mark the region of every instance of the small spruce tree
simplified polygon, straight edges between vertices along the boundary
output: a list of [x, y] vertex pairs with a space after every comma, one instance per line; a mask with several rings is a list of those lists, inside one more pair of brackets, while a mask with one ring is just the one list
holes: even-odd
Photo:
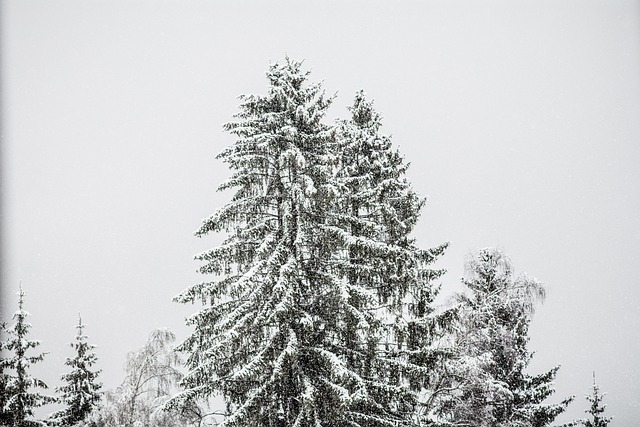
[[585, 411], [591, 417], [588, 419], [581, 420], [582, 425], [586, 427], [607, 427], [612, 418], [603, 416], [606, 406], [607, 405], [602, 403], [604, 395], [600, 393], [599, 385], [597, 385], [594, 371], [593, 376], [592, 394], [585, 397], [591, 404], [590, 408]]
[[66, 360], [65, 364], [71, 368], [70, 372], [60, 377], [66, 384], [55, 389], [60, 394], [59, 401], [67, 406], [50, 417], [53, 424], [64, 426], [72, 426], [82, 421], [88, 416], [99, 401], [101, 396], [100, 391], [102, 384], [96, 380], [101, 371], [91, 369], [97, 361], [97, 357], [93, 350], [95, 346], [87, 343], [87, 337], [83, 332], [85, 325], [81, 324], [83, 319], [79, 316], [75, 343], [71, 343], [71, 347], [75, 349], [75, 356]]
[[32, 376], [29, 371], [32, 365], [42, 361], [46, 353], [31, 356], [27, 354], [30, 349], [34, 349], [40, 345], [40, 341], [27, 339], [31, 325], [26, 320], [29, 314], [24, 308], [24, 299], [25, 293], [20, 285], [18, 304], [18, 308], [13, 317], [15, 324], [8, 332], [8, 336], [3, 347], [11, 354], [3, 362], [3, 375], [6, 369], [13, 371], [5, 377], [6, 381], [7, 398], [4, 408], [5, 414], [9, 414], [11, 427], [23, 427], [40, 426], [41, 422], [34, 420], [34, 409], [49, 403], [55, 403], [55, 398], [31, 390], [36, 388], [45, 389], [49, 388], [45, 382]]

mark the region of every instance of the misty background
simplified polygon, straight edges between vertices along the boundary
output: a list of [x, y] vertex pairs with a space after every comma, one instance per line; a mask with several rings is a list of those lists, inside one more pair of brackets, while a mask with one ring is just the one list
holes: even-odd
[[43, 341], [39, 349], [50, 353], [33, 371], [53, 389], [64, 371], [79, 312], [90, 342], [96, 345], [104, 388], [114, 388], [122, 380], [126, 352], [141, 347], [154, 327], [169, 327], [182, 339], [188, 334], [183, 319], [198, 308], [171, 303], [172, 296], [201, 279], [193, 255], [216, 244], [213, 238], [197, 239], [191, 235], [201, 221], [229, 199], [230, 194], [214, 192], [230, 171], [213, 157], [234, 140], [221, 129], [237, 110], [239, 93], [265, 93], [267, 65], [288, 55], [312, 71], [311, 81], [323, 80], [328, 94], [339, 93], [326, 122], [346, 115], [356, 89], [364, 89], [384, 118], [383, 130], [412, 164], [408, 174], [418, 194], [429, 197], [415, 235], [422, 248], [452, 242], [437, 266], [446, 268], [440, 301], [458, 289], [467, 252], [485, 246], [502, 246], [517, 268], [544, 282], [550, 292], [533, 319], [529, 349], [537, 351], [529, 370], [536, 374], [560, 363], [554, 402], [575, 393], [576, 400], [558, 422], [583, 416], [594, 370], [615, 426], [634, 425], [640, 417], [640, 275], [640, 3], [636, 1], [430, 1], [401, 3], [361, 1], [270, 2], [23, 0], [4, 0], [1, 5], [1, 82], [2, 320], [8, 320], [16, 308], [19, 281], [27, 292], [25, 307], [32, 315], [31, 337]]

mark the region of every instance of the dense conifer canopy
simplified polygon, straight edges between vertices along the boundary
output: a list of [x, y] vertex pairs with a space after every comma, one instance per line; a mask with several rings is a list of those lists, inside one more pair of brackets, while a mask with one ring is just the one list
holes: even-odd
[[224, 127], [238, 139], [218, 156], [232, 169], [232, 176], [218, 188], [236, 190], [231, 202], [204, 221], [196, 236], [203, 236], [211, 232], [226, 232], [228, 237], [222, 244], [195, 257], [204, 263], [200, 272], [220, 276], [220, 280], [193, 285], [175, 298], [181, 302], [201, 301], [205, 306], [187, 321], [195, 330], [180, 348], [189, 354], [189, 372], [183, 382], [185, 390], [173, 401], [174, 405], [221, 393], [227, 404], [226, 425], [409, 425], [416, 398], [404, 376], [408, 358], [398, 356], [406, 333], [406, 300], [414, 294], [431, 295], [429, 281], [440, 273], [425, 268], [445, 247], [420, 251], [409, 236], [423, 204], [404, 177], [406, 167], [400, 155], [391, 149], [389, 138], [378, 134], [381, 119], [361, 92], [357, 94], [350, 119], [330, 126], [321, 122], [333, 98], [326, 98], [320, 84], [309, 84], [300, 63], [289, 60], [271, 66], [268, 73], [268, 94], [243, 96], [237, 120]]

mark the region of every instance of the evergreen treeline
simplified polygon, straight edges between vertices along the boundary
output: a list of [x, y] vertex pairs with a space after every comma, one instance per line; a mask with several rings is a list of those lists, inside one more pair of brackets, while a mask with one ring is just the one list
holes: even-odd
[[[44, 354], [26, 354], [40, 343], [30, 339], [22, 288], [12, 329], [2, 323], [0, 393], [0, 425], [5, 426], [228, 426], [325, 426], [374, 427], [463, 426], [538, 427], [551, 425], [574, 398], [549, 403], [558, 366], [538, 375], [526, 371], [533, 354], [527, 347], [529, 327], [537, 304], [544, 299], [544, 288], [535, 278], [515, 274], [510, 260], [500, 249], [486, 248], [468, 256], [463, 293], [455, 295], [444, 307], [434, 305], [443, 271], [433, 266], [448, 244], [422, 249], [411, 235], [425, 202], [413, 189], [407, 177], [408, 164], [381, 130], [382, 118], [363, 92], [356, 93], [347, 118], [328, 124], [324, 118], [334, 99], [326, 96], [321, 84], [311, 82], [301, 63], [288, 59], [269, 67], [267, 94], [242, 96], [238, 114], [224, 129], [237, 139], [217, 156], [231, 169], [231, 177], [217, 188], [234, 191], [231, 201], [202, 222], [195, 236], [223, 233], [223, 243], [196, 256], [207, 279], [184, 290], [174, 300], [201, 306], [187, 321], [193, 333], [175, 347], [175, 334], [163, 328], [153, 331], [144, 347], [128, 354], [123, 383], [116, 390], [102, 391], [98, 380], [97, 357], [79, 318], [73, 351], [55, 398], [39, 392], [48, 386], [29, 374], [30, 366], [43, 360]], [[603, 416], [602, 396], [594, 381], [589, 420], [574, 421], [589, 426], [606, 426], [610, 419]], [[52, 402], [64, 407], [39, 421], [34, 410]], [[214, 405], [215, 398], [225, 401], [222, 410]]]

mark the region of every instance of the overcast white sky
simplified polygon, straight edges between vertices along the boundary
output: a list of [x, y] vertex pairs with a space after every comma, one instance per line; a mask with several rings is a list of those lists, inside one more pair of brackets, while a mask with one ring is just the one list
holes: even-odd
[[501, 245], [521, 270], [543, 281], [550, 290], [548, 300], [535, 316], [530, 347], [537, 352], [530, 370], [539, 373], [561, 363], [555, 400], [574, 393], [578, 398], [562, 421], [582, 416], [594, 369], [616, 426], [634, 425], [640, 417], [640, 281], [637, 270], [640, 260], [640, 10], [638, 1], [561, 1], [281, 2], [5, 0], [2, 4], [2, 319], [16, 310], [14, 292], [20, 280], [28, 292], [26, 307], [32, 314], [32, 337], [43, 340], [40, 349], [51, 352], [38, 370], [43, 380], [56, 387], [80, 311], [92, 342], [97, 345], [106, 388], [119, 384], [126, 352], [141, 346], [152, 329], [166, 325], [185, 337], [184, 317], [197, 309], [171, 303], [171, 298], [199, 278], [192, 255], [214, 245], [215, 238], [197, 240], [191, 232], [229, 196], [214, 191], [229, 172], [213, 156], [234, 140], [220, 129], [236, 110], [240, 93], [265, 93], [268, 62], [284, 58], [305, 59], [314, 81], [324, 79], [328, 93], [339, 92], [330, 117], [344, 116], [356, 89], [365, 89], [385, 118], [384, 129], [413, 165], [409, 175], [419, 193], [430, 197], [415, 236], [424, 248], [451, 240], [451, 248], [438, 265], [450, 270], [443, 280], [445, 296], [458, 288], [466, 252], [479, 247]]

